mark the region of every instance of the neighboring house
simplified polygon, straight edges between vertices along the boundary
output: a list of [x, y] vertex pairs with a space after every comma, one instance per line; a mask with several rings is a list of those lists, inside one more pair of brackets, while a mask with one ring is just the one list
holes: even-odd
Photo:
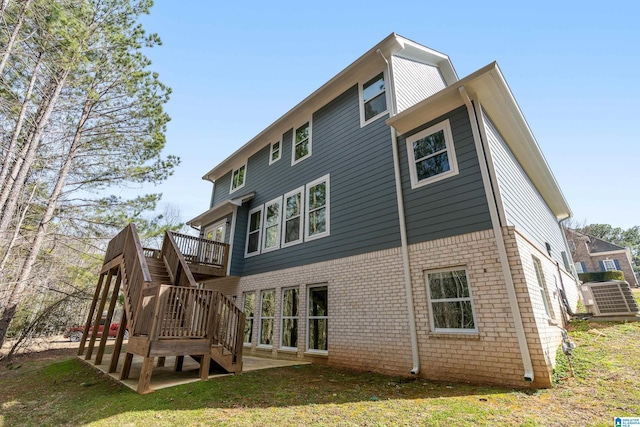
[[550, 386], [565, 313], [558, 297], [563, 288], [573, 309], [579, 296], [560, 222], [570, 216], [570, 210], [496, 62], [460, 80], [447, 56], [393, 33], [208, 172], [203, 178], [214, 183], [211, 208], [189, 222], [204, 234], [231, 244], [229, 276], [207, 282], [206, 286], [225, 292], [246, 312], [245, 354], [300, 359], [359, 369], [437, 379], [541, 387]]
[[577, 273], [600, 272], [612, 270], [618, 270], [623, 272], [626, 281], [633, 286], [639, 286], [638, 280], [634, 272], [633, 265], [633, 258], [630, 249], [603, 240], [592, 236], [587, 235], [571, 229], [565, 229], [575, 267]]

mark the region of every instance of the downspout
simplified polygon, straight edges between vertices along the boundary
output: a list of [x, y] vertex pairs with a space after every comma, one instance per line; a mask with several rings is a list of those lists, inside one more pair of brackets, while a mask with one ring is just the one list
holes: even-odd
[[[410, 373], [416, 375], [420, 372], [420, 367], [415, 315], [411, 278], [407, 236], [401, 177], [400, 170], [397, 135], [395, 128], [390, 126], [392, 145], [394, 169], [396, 191], [397, 205], [399, 217], [399, 222], [404, 281], [408, 310], [410, 339], [411, 343], [413, 368]], [[389, 82], [389, 92], [390, 96], [389, 117], [395, 116], [395, 106], [394, 102], [395, 96], [390, 64], [379, 48], [377, 51], [382, 57], [386, 63]]]
[[467, 107], [476, 149], [479, 157], [479, 163], [485, 191], [488, 203], [492, 226], [498, 249], [499, 258], [502, 268], [507, 290], [507, 292], [524, 369], [523, 377], [525, 381], [532, 382], [534, 379], [534, 373], [531, 358], [525, 333], [521, 313], [519, 307], [514, 283], [503, 236], [492, 186], [490, 182], [485, 150], [483, 146], [478, 125], [478, 118], [476, 109], [463, 86], [459, 88], [460, 94]]

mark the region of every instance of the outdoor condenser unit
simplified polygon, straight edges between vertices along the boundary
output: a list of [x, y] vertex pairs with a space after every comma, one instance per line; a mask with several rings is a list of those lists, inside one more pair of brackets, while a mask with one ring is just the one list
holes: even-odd
[[628, 281], [609, 281], [607, 282], [588, 282], [581, 285], [581, 291], [586, 309], [595, 316], [622, 316], [620, 315], [632, 316], [637, 315], [640, 310], [635, 300]]

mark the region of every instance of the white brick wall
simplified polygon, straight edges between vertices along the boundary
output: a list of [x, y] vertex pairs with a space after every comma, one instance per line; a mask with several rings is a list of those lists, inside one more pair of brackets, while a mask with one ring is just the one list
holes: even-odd
[[[408, 376], [412, 367], [412, 357], [401, 254], [400, 248], [371, 253], [234, 279], [221, 279], [225, 293], [236, 296], [236, 304], [241, 305], [243, 292], [257, 292], [252, 346], [244, 354], [257, 354], [280, 358], [301, 358], [323, 361], [333, 365]], [[420, 376], [434, 379], [503, 384], [524, 387], [531, 385], [523, 382], [523, 367], [504, 278], [493, 232], [489, 230], [410, 245], [410, 266], [421, 368]], [[506, 244], [536, 374], [535, 386], [549, 386], [549, 373], [555, 360], [559, 329], [548, 325], [541, 315], [545, 309], [536, 298], [539, 292], [530, 258], [535, 248], [511, 228], [505, 231]], [[426, 271], [460, 266], [466, 269], [474, 305], [478, 332], [467, 334], [443, 334], [431, 332], [425, 275]], [[306, 353], [308, 285], [327, 283], [329, 301], [328, 354], [322, 358]], [[300, 311], [297, 352], [279, 350], [282, 288], [300, 287]], [[276, 289], [276, 316], [272, 348], [261, 348], [257, 345], [260, 319], [260, 290]], [[553, 265], [548, 257], [537, 254], [543, 265], [549, 286], [553, 286]], [[557, 298], [552, 307], [560, 315]], [[217, 281], [208, 285], [217, 288]]]

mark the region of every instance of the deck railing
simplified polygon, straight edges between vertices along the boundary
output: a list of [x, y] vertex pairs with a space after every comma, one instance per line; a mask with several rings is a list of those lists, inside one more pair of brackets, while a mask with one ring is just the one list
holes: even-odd
[[214, 266], [226, 269], [229, 253], [229, 244], [214, 241], [202, 238], [176, 233], [170, 233], [173, 237], [180, 251], [184, 256], [187, 262]]
[[221, 346], [232, 354], [234, 362], [242, 359], [242, 355], [244, 334], [245, 314], [227, 297], [221, 293], [217, 293], [216, 308], [216, 314], [214, 315], [213, 336], [212, 344]]
[[[126, 238], [123, 247], [123, 263], [125, 280], [123, 282], [125, 299], [129, 299], [124, 303], [129, 309], [128, 317], [132, 326], [135, 331], [135, 324], [138, 319], [137, 313], [141, 303], [140, 299], [142, 290], [152, 281], [152, 278], [147, 265], [141, 243], [134, 225], [130, 224], [126, 229]], [[116, 238], [120, 238], [119, 234]]]

